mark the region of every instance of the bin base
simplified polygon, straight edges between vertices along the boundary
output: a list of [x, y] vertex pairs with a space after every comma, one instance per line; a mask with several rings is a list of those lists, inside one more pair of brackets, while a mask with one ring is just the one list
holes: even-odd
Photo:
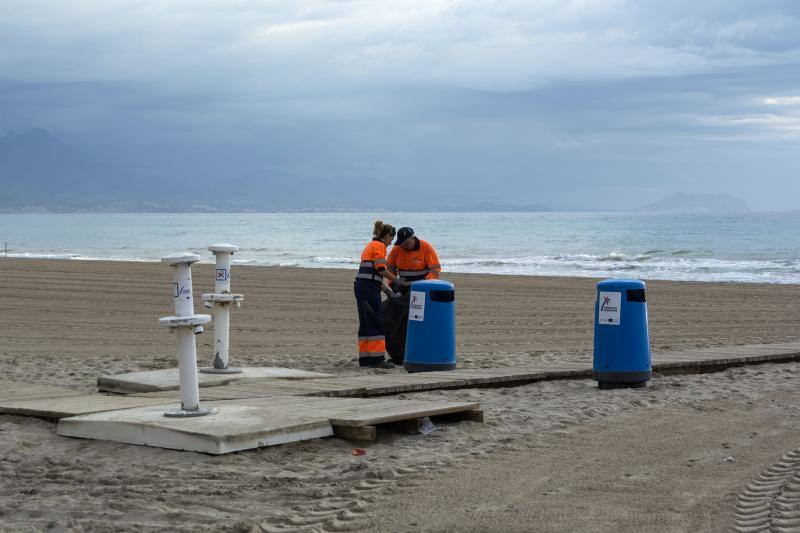
[[446, 364], [417, 363], [406, 362], [404, 364], [405, 369], [408, 373], [437, 371], [447, 371], [456, 369], [456, 363]]
[[639, 382], [598, 382], [598, 389], [603, 390], [607, 390], [629, 388], [637, 389], [646, 387], [648, 382], [646, 381]]
[[648, 381], [652, 378], [652, 371], [630, 372], [602, 372], [593, 370], [593, 379], [598, 382], [598, 387], [602, 389], [627, 388], [641, 388], [646, 386]]

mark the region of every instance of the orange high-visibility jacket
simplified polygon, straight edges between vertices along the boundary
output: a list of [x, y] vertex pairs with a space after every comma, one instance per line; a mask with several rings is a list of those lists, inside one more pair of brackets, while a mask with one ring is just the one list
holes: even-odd
[[441, 270], [441, 266], [435, 250], [427, 241], [417, 238], [417, 245], [414, 250], [408, 251], [399, 246], [393, 246], [387, 262], [389, 271], [399, 276], [408, 281], [415, 281], [425, 279], [437, 279]]
[[356, 278], [372, 280], [382, 284], [384, 279], [380, 276], [380, 271], [386, 269], [386, 257], [387, 249], [385, 244], [378, 239], [374, 239], [365, 247], [362, 253], [360, 266]]

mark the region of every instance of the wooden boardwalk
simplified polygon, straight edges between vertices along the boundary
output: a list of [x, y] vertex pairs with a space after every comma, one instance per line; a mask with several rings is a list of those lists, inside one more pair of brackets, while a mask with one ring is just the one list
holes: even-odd
[[[393, 398], [350, 398], [304, 397], [296, 396], [267, 396], [255, 398], [204, 402], [203, 406], [217, 409], [227, 419], [233, 413], [250, 409], [239, 422], [233, 422], [231, 433], [258, 434], [260, 441], [275, 438], [275, 444], [319, 436], [335, 436], [351, 440], [376, 441], [379, 427], [413, 433], [419, 432], [425, 417], [441, 420], [483, 422], [483, 412], [476, 402], [401, 400]], [[0, 386], [7, 393], [0, 396], [0, 413], [64, 421], [59, 427], [59, 434], [88, 438], [110, 439], [137, 444], [145, 443], [117, 435], [125, 435], [124, 426], [136, 425], [142, 433], [147, 427], [175, 423], [174, 419], [164, 419], [163, 411], [177, 407], [177, 401], [169, 398], [77, 393], [69, 389], [0, 381]], [[220, 443], [231, 436], [224, 432], [220, 436], [210, 431], [207, 435], [200, 428], [195, 430], [211, 448], [176, 448], [215, 453], [226, 453], [240, 448], [227, 449]], [[319, 431], [310, 437], [307, 433], [309, 424]], [[150, 444], [169, 448], [173, 439], [168, 439], [162, 444]], [[142, 410], [148, 410], [152, 416], [142, 418]], [[179, 432], [193, 432], [183, 424]], [[258, 443], [241, 449], [265, 445]]]
[[4, 380], [0, 380], [0, 402], [9, 401], [29, 401], [41, 399], [61, 398], [84, 395], [86, 393], [75, 390], [62, 387], [36, 384], [15, 382]]
[[[379, 425], [411, 432], [419, 431], [424, 417], [448, 417], [455, 420], [483, 421], [483, 413], [477, 403], [411, 400], [373, 397], [422, 391], [462, 388], [513, 386], [547, 380], [591, 378], [591, 362], [572, 362], [544, 361], [539, 364], [513, 368], [459, 369], [451, 371], [408, 374], [403, 372], [297, 380], [270, 379], [203, 388], [201, 395], [204, 406], [217, 407], [221, 413], [230, 411], [232, 424], [240, 423], [246, 432], [261, 432], [265, 438], [239, 447], [228, 448], [222, 437], [211, 432], [204, 437], [209, 449], [200, 447], [195, 450], [216, 453], [328, 435], [357, 440], [375, 440]], [[179, 402], [179, 391], [165, 391], [127, 395], [87, 394], [66, 388], [0, 381], [0, 413], [56, 419], [62, 419], [65, 435], [89, 438], [104, 438], [137, 444], [145, 443], [124, 436], [126, 427], [133, 425], [155, 432], [170, 433], [162, 446], [171, 447], [173, 428], [166, 427], [175, 421], [164, 421], [163, 410]], [[666, 374], [709, 372], [742, 365], [800, 361], [800, 342], [794, 343], [707, 348], [653, 355], [653, 371]], [[314, 422], [317, 433], [308, 433], [307, 425]]]
[[[471, 368], [442, 372], [432, 372], [409, 374], [403, 372], [297, 380], [274, 379], [263, 381], [254, 381], [202, 388], [201, 396], [202, 403], [235, 400], [255, 400], [279, 397], [306, 397], [298, 405], [312, 401], [309, 397], [348, 398], [362, 398], [445, 389], [514, 386], [546, 380], [579, 379], [592, 378], [591, 362], [542, 362], [535, 365], [501, 368]], [[60, 387], [2, 381], [0, 385], [0, 413], [26, 415], [55, 419], [63, 417], [140, 406], [164, 404], [179, 402], [179, 392], [174, 390], [134, 394], [125, 396], [92, 394]], [[800, 361], [800, 342], [779, 344], [718, 347], [653, 355], [653, 371], [664, 374], [680, 374], [716, 371], [731, 367], [755, 364]], [[381, 409], [386, 409], [388, 404], [380, 402]]]
[[[278, 395], [287, 396], [368, 397], [434, 390], [487, 387], [514, 386], [546, 380], [575, 379], [592, 378], [592, 362], [543, 362], [538, 364], [505, 368], [477, 368], [459, 369], [445, 372], [401, 373], [313, 379], [298, 381], [273, 380], [258, 382], [249, 382], [201, 389], [202, 401], [244, 399]], [[800, 342], [769, 345], [749, 345], [707, 348], [685, 351], [654, 354], [652, 363], [653, 371], [664, 374], [683, 374], [719, 371], [730, 367], [756, 364], [800, 361]], [[177, 390], [153, 393], [137, 394], [142, 397], [157, 397], [175, 399], [179, 397]]]

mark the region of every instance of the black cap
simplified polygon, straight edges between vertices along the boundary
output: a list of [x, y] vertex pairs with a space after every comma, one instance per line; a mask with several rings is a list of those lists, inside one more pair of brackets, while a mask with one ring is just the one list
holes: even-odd
[[394, 244], [399, 245], [403, 244], [408, 238], [414, 235], [414, 230], [409, 227], [403, 227], [398, 230], [397, 234], [397, 238]]

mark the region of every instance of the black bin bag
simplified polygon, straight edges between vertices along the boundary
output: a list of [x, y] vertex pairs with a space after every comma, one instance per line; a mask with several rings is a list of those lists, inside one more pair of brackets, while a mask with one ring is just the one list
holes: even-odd
[[402, 365], [404, 361], [407, 328], [409, 312], [409, 304], [410, 296], [407, 292], [406, 294], [397, 298], [393, 298], [387, 299], [382, 302], [382, 316], [385, 334], [386, 351], [395, 365]]

